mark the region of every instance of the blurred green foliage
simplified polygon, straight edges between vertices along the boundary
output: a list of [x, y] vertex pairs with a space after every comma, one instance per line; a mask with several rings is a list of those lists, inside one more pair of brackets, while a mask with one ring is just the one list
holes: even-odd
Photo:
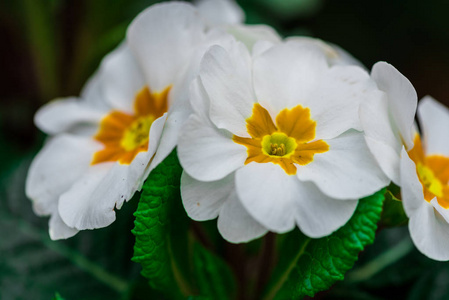
[[[78, 94], [84, 83], [99, 65], [102, 57], [120, 43], [131, 20], [144, 8], [156, 0], [2, 0], [0, 4], [0, 54], [2, 58], [0, 78], [0, 224], [2, 228], [0, 242], [0, 299], [51, 299], [57, 290], [64, 299], [163, 299], [155, 292], [148, 289], [146, 280], [139, 275], [140, 266], [130, 261], [134, 241], [130, 232], [137, 201], [132, 200], [119, 211], [117, 221], [108, 228], [92, 231], [86, 231], [67, 241], [51, 242], [48, 237], [47, 218], [36, 217], [31, 209], [31, 204], [24, 194], [24, 179], [31, 158], [37, 151], [45, 138], [33, 125], [32, 118], [38, 107], [54, 98]], [[400, 0], [363, 1], [357, 0], [240, 0], [240, 5], [245, 9], [248, 23], [265, 23], [273, 26], [283, 35], [301, 34], [313, 36], [335, 43], [349, 51], [369, 68], [378, 60], [386, 60], [394, 65], [411, 80], [420, 96], [430, 94], [443, 103], [449, 104], [449, 90], [446, 85], [449, 78], [449, 19], [447, 15], [449, 4], [442, 1]], [[366, 249], [345, 280], [337, 284], [329, 291], [317, 294], [315, 299], [448, 299], [449, 264], [431, 261], [419, 253], [411, 244], [406, 227], [379, 230], [375, 243]], [[232, 262], [239, 253], [256, 254], [262, 245], [260, 241], [251, 242], [245, 249], [219, 241], [214, 220], [202, 227], [213, 244], [219, 245], [215, 251]], [[237, 259], [233, 266], [235, 271], [242, 267]]]

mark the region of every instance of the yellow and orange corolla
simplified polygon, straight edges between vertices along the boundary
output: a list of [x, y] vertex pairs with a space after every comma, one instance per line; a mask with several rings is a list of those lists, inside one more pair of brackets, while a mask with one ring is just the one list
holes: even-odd
[[429, 202], [436, 197], [438, 202], [443, 208], [448, 209], [449, 207], [449, 158], [441, 155], [426, 155], [423, 149], [420, 136], [416, 133], [414, 140], [414, 146], [408, 153], [410, 158], [412, 159], [416, 166], [416, 171], [420, 182], [423, 188], [424, 199]]
[[252, 114], [246, 121], [246, 128], [251, 138], [245, 138], [233, 135], [233, 141], [246, 147], [248, 155], [245, 164], [252, 162], [263, 163], [269, 162], [280, 165], [287, 174], [292, 175], [297, 174], [297, 168], [294, 164], [303, 165], [311, 163], [315, 154], [319, 153], [323, 153], [329, 150], [329, 146], [324, 140], [315, 140], [316, 121], [311, 119], [310, 109], [298, 105], [290, 109], [284, 109], [279, 112], [275, 119], [276, 125], [273, 121], [268, 111], [258, 103], [255, 103], [252, 110]]
[[149, 133], [152, 123], [166, 112], [168, 108], [168, 95], [170, 90], [170, 86], [166, 88], [161, 92], [153, 92], [146, 86], [136, 94], [134, 102], [134, 114], [130, 114], [115, 110], [111, 112], [101, 120], [98, 132], [93, 138], [103, 144], [104, 148], [93, 155], [92, 165], [104, 162], [118, 162], [121, 164], [130, 164], [138, 153], [148, 150], [149, 138]]

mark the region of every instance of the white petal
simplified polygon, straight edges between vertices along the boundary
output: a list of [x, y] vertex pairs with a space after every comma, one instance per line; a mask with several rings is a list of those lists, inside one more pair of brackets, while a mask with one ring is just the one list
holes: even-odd
[[352, 216], [357, 206], [358, 202], [357, 200], [349, 200], [343, 201], [330, 198], [324, 194], [312, 183], [302, 182], [298, 181], [298, 193], [296, 196], [297, 207], [296, 212], [296, 221], [298, 226], [305, 235], [314, 238], [319, 238], [330, 234], [338, 229], [345, 224]]
[[283, 169], [277, 165], [270, 163], [255, 163], [253, 162], [236, 171], [236, 188], [238, 197], [249, 214], [263, 226], [269, 230], [274, 232], [281, 233], [289, 231], [295, 227], [295, 199], [298, 193], [298, 188], [297, 177], [287, 175]]
[[250, 216], [237, 197], [235, 188], [233, 188], [229, 195], [220, 212], [218, 219], [218, 230], [224, 239], [232, 243], [239, 243], [251, 241], [262, 236], [268, 232], [268, 230]]
[[251, 25], [235, 24], [237, 25], [227, 26], [226, 31], [235, 37], [239, 41], [243, 43], [248, 49], [253, 50], [258, 41], [269, 42], [273, 44], [281, 43], [281, 38], [277, 32], [271, 27], [264, 25]]
[[207, 52], [211, 46], [216, 45], [224, 47], [225, 49], [229, 49], [235, 43], [235, 39], [232, 36], [217, 28], [214, 28], [208, 31], [202, 44], [197, 46], [189, 60], [189, 62], [185, 69], [179, 71], [177, 76], [174, 81], [172, 89], [170, 92], [170, 103], [171, 109], [175, 106], [177, 110], [180, 105], [187, 110], [191, 110], [188, 91], [193, 80], [197, 78], [200, 68], [201, 62], [204, 56], [205, 52]]
[[320, 39], [303, 36], [293, 36], [285, 39], [286, 43], [290, 44], [301, 44], [305, 46], [314, 47], [319, 51], [322, 51], [325, 55], [330, 66], [337, 65], [355, 65], [360, 67], [365, 68], [361, 63], [346, 51], [340, 47], [334, 44], [324, 41]]
[[246, 120], [252, 113], [253, 104], [256, 100], [252, 91], [251, 74], [251, 59], [248, 50], [240, 43], [234, 43], [228, 51], [219, 46], [212, 46], [209, 51], [205, 54], [201, 65], [200, 76], [204, 87], [211, 101], [210, 106], [210, 117], [213, 123], [219, 128], [228, 130], [237, 135], [244, 137], [249, 137], [246, 128]]
[[96, 165], [90, 167], [88, 172], [73, 185], [71, 189], [62, 195], [59, 202], [59, 212], [63, 220], [68, 226], [73, 227], [79, 230], [101, 228], [110, 225], [115, 219], [115, 208], [120, 209], [124, 202], [130, 200], [134, 194], [141, 186], [144, 180], [143, 175], [146, 168], [151, 158], [149, 152], [140, 152], [134, 159], [130, 165], [122, 165], [118, 163], [103, 163]]
[[274, 46], [260, 55], [255, 57], [253, 65], [254, 83], [254, 87], [257, 97], [259, 103], [275, 116], [281, 110], [285, 108], [291, 108], [308, 98], [311, 93], [317, 86], [322, 75], [327, 69], [327, 64], [324, 55], [318, 51], [313, 51], [308, 48], [301, 49], [284, 44]]
[[356, 66], [333, 66], [320, 80], [313, 93], [303, 100], [304, 105], [310, 108], [312, 119], [317, 120], [316, 137], [320, 139], [326, 139], [335, 137], [349, 129], [361, 130], [361, 126], [359, 116], [359, 108], [361, 103], [369, 101], [378, 101], [384, 94], [377, 89], [375, 84], [370, 78], [367, 72]]
[[172, 83], [176, 76], [187, 64], [196, 46], [204, 39], [205, 27], [197, 11], [191, 4], [179, 2], [165, 3], [153, 5], [138, 15], [131, 24], [128, 29], [127, 35], [128, 43], [141, 67], [147, 81], [154, 91], [160, 91]]
[[96, 126], [104, 115], [104, 112], [92, 108], [84, 104], [83, 102], [76, 98], [68, 98], [64, 99], [59, 99], [51, 102], [40, 108], [35, 115], [34, 120], [37, 127], [46, 133], [52, 135], [66, 131], [76, 126], [87, 124], [94, 126]]
[[424, 197], [422, 184], [420, 182], [417, 174], [416, 167], [415, 163], [410, 159], [405, 149], [403, 148], [401, 153], [400, 168], [400, 179], [401, 193], [404, 209], [408, 217], [410, 217], [419, 209], [423, 202], [425, 202]]
[[425, 139], [424, 143], [427, 155], [436, 154], [447, 156], [449, 156], [449, 136], [448, 132], [449, 124], [449, 112], [448, 108], [438, 102], [430, 96], [426, 96], [419, 102], [418, 113], [420, 123], [422, 126], [424, 139]]
[[254, 57], [262, 54], [271, 48], [276, 44], [274, 43], [269, 41], [263, 40], [258, 40], [254, 45], [252, 49], [252, 56]]
[[54, 208], [56, 208], [54, 212], [53, 212], [49, 221], [49, 234], [51, 239], [53, 240], [66, 239], [71, 237], [78, 233], [78, 230], [75, 229], [67, 226], [63, 221], [61, 218], [57, 209], [57, 207]]
[[178, 138], [181, 130], [186, 121], [190, 114], [190, 110], [182, 109], [182, 107], [176, 106], [173, 110], [168, 113], [161, 135], [159, 144], [155, 155], [151, 163], [150, 167], [150, 171], [158, 165], [171, 153], [178, 143]]
[[211, 26], [215, 26], [231, 24], [243, 23], [245, 17], [244, 12], [238, 5], [234, 0], [197, 0], [193, 2], [202, 16], [206, 19], [208, 24]]
[[[146, 85], [142, 74], [136, 61], [127, 45], [124, 43], [104, 58], [100, 66], [99, 72], [101, 77], [101, 86], [104, 99], [112, 108], [132, 114], [134, 113], [134, 102], [136, 94]], [[151, 85], [149, 88], [152, 89]]]
[[365, 141], [369, 149], [370, 150], [379, 166], [386, 176], [397, 185], [400, 185], [399, 167], [400, 157], [398, 154], [396, 149], [387, 144], [380, 140], [374, 139], [370, 137], [365, 136]]
[[192, 115], [186, 122], [179, 138], [178, 155], [182, 166], [189, 175], [200, 181], [215, 181], [224, 177], [243, 165], [247, 157], [246, 147], [233, 142], [232, 138], [229, 134], [225, 135], [221, 132], [200, 120], [198, 116]]
[[389, 107], [390, 115], [393, 116], [395, 125], [409, 151], [413, 146], [413, 141], [412, 130], [417, 103], [417, 97], [416, 92], [409, 80], [390, 64], [383, 62], [377, 62], [372, 69], [371, 76], [376, 82], [379, 89], [385, 92], [389, 99]]
[[438, 202], [437, 198], [436, 197], [432, 199], [431, 202], [430, 202], [435, 209], [444, 219], [448, 224], [449, 222], [449, 210], [441, 206]]
[[363, 69], [367, 68], [358, 60], [354, 57], [348, 52], [336, 44], [330, 43], [327, 44], [337, 53], [337, 57], [331, 57], [330, 56], [329, 61], [331, 65], [354, 65], [359, 67]]
[[192, 81], [190, 88], [190, 101], [193, 112], [204, 122], [209, 126], [213, 126], [210, 120], [209, 115], [210, 104], [210, 100], [205, 90], [200, 78], [199, 77]]
[[162, 160], [166, 158], [171, 151], [165, 156], [161, 155], [159, 159], [163, 157], [158, 163], [154, 162], [155, 158], [155, 154], [158, 150], [162, 136], [162, 135], [167, 118], [167, 113], [164, 113], [164, 115], [155, 120], [152, 124], [150, 129], [149, 136], [149, 144], [147, 154], [150, 159], [148, 165], [145, 169], [144, 173], [142, 177], [143, 181], [138, 185], [138, 190], [139, 190], [150, 173]]
[[449, 225], [445, 220], [434, 208], [430, 203], [423, 201], [419, 207], [410, 218], [409, 224], [409, 228], [412, 240], [418, 249], [425, 255], [434, 260], [445, 261], [449, 260]]
[[389, 181], [378, 166], [366, 144], [362, 133], [354, 131], [349, 131], [336, 138], [326, 141], [329, 145], [329, 152], [315, 154], [313, 161], [305, 166], [298, 166], [297, 177], [302, 181], [312, 181], [319, 187], [322, 192], [332, 198], [345, 199], [359, 199], [370, 195], [388, 185]]
[[28, 198], [32, 199], [35, 212], [39, 215], [48, 215], [52, 213], [57, 205], [58, 198], [61, 194], [69, 189], [73, 184], [89, 167], [94, 152], [101, 148], [101, 145], [90, 139], [83, 138], [70, 135], [60, 135], [49, 140], [34, 159], [29, 169], [26, 181], [26, 194]]
[[221, 208], [235, 188], [234, 187], [234, 174], [229, 175], [218, 181], [206, 182], [198, 181], [191, 177], [184, 171], [181, 178], [181, 194], [184, 207], [189, 217], [197, 221], [211, 220], [217, 217]]
[[[69, 226], [79, 230], [99, 228], [104, 227], [112, 223], [115, 219], [115, 214], [114, 210], [115, 204], [112, 199], [108, 199], [106, 194], [96, 198], [92, 198], [92, 194], [100, 188], [100, 184], [105, 178], [115, 163], [103, 163], [90, 167], [88, 172], [73, 185], [68, 191], [61, 195], [58, 207], [59, 214], [64, 222]], [[117, 182], [111, 182], [107, 188], [117, 192], [117, 187], [121, 180]]]
[[402, 143], [399, 136], [395, 135], [390, 120], [388, 108], [388, 99], [385, 94], [384, 97], [370, 101], [363, 101], [360, 107], [360, 120], [364, 131], [367, 144], [370, 150], [384, 172], [395, 184], [399, 184], [399, 168], [400, 152], [402, 147]]
[[[80, 101], [87, 106], [92, 108], [106, 113], [112, 109], [109, 103], [107, 103], [103, 94], [103, 75], [100, 71], [101, 67], [89, 78], [87, 82], [84, 86], [80, 94]], [[110, 55], [114, 53], [114, 51], [112, 51]]]

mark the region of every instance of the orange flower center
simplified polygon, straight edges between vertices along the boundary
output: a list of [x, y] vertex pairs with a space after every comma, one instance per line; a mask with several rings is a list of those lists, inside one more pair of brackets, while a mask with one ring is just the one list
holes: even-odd
[[314, 154], [323, 153], [329, 150], [329, 146], [324, 140], [314, 140], [315, 136], [316, 122], [310, 118], [310, 108], [304, 108], [299, 105], [291, 109], [284, 109], [276, 116], [276, 126], [267, 110], [258, 103], [253, 105], [252, 115], [246, 121], [247, 130], [252, 138], [244, 138], [233, 135], [233, 141], [246, 147], [248, 155], [245, 164], [252, 162], [265, 163], [269, 162], [280, 165], [288, 175], [295, 175], [297, 171], [296, 165], [305, 165], [313, 161]]
[[161, 92], [152, 93], [146, 85], [136, 94], [134, 102], [134, 114], [130, 114], [119, 111], [113, 111], [103, 118], [100, 124], [99, 129], [94, 139], [102, 143], [105, 148], [93, 154], [92, 165], [104, 162], [113, 162], [117, 161], [121, 164], [130, 164], [138, 153], [148, 150], [149, 138], [149, 133], [152, 123], [166, 112], [168, 107], [168, 94], [170, 90], [170, 86]]
[[417, 133], [414, 140], [414, 147], [408, 153], [411, 159], [415, 162], [417, 174], [423, 188], [424, 199], [429, 202], [436, 197], [439, 204], [446, 209], [449, 208], [449, 158], [441, 155], [433, 155], [425, 156], [420, 137]]

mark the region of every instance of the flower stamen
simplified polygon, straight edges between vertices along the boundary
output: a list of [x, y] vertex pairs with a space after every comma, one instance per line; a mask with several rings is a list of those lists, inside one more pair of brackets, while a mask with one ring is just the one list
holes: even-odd
[[285, 155], [285, 146], [282, 142], [278, 147], [278, 144], [271, 144], [271, 153], [269, 154], [276, 156], [281, 156]]

